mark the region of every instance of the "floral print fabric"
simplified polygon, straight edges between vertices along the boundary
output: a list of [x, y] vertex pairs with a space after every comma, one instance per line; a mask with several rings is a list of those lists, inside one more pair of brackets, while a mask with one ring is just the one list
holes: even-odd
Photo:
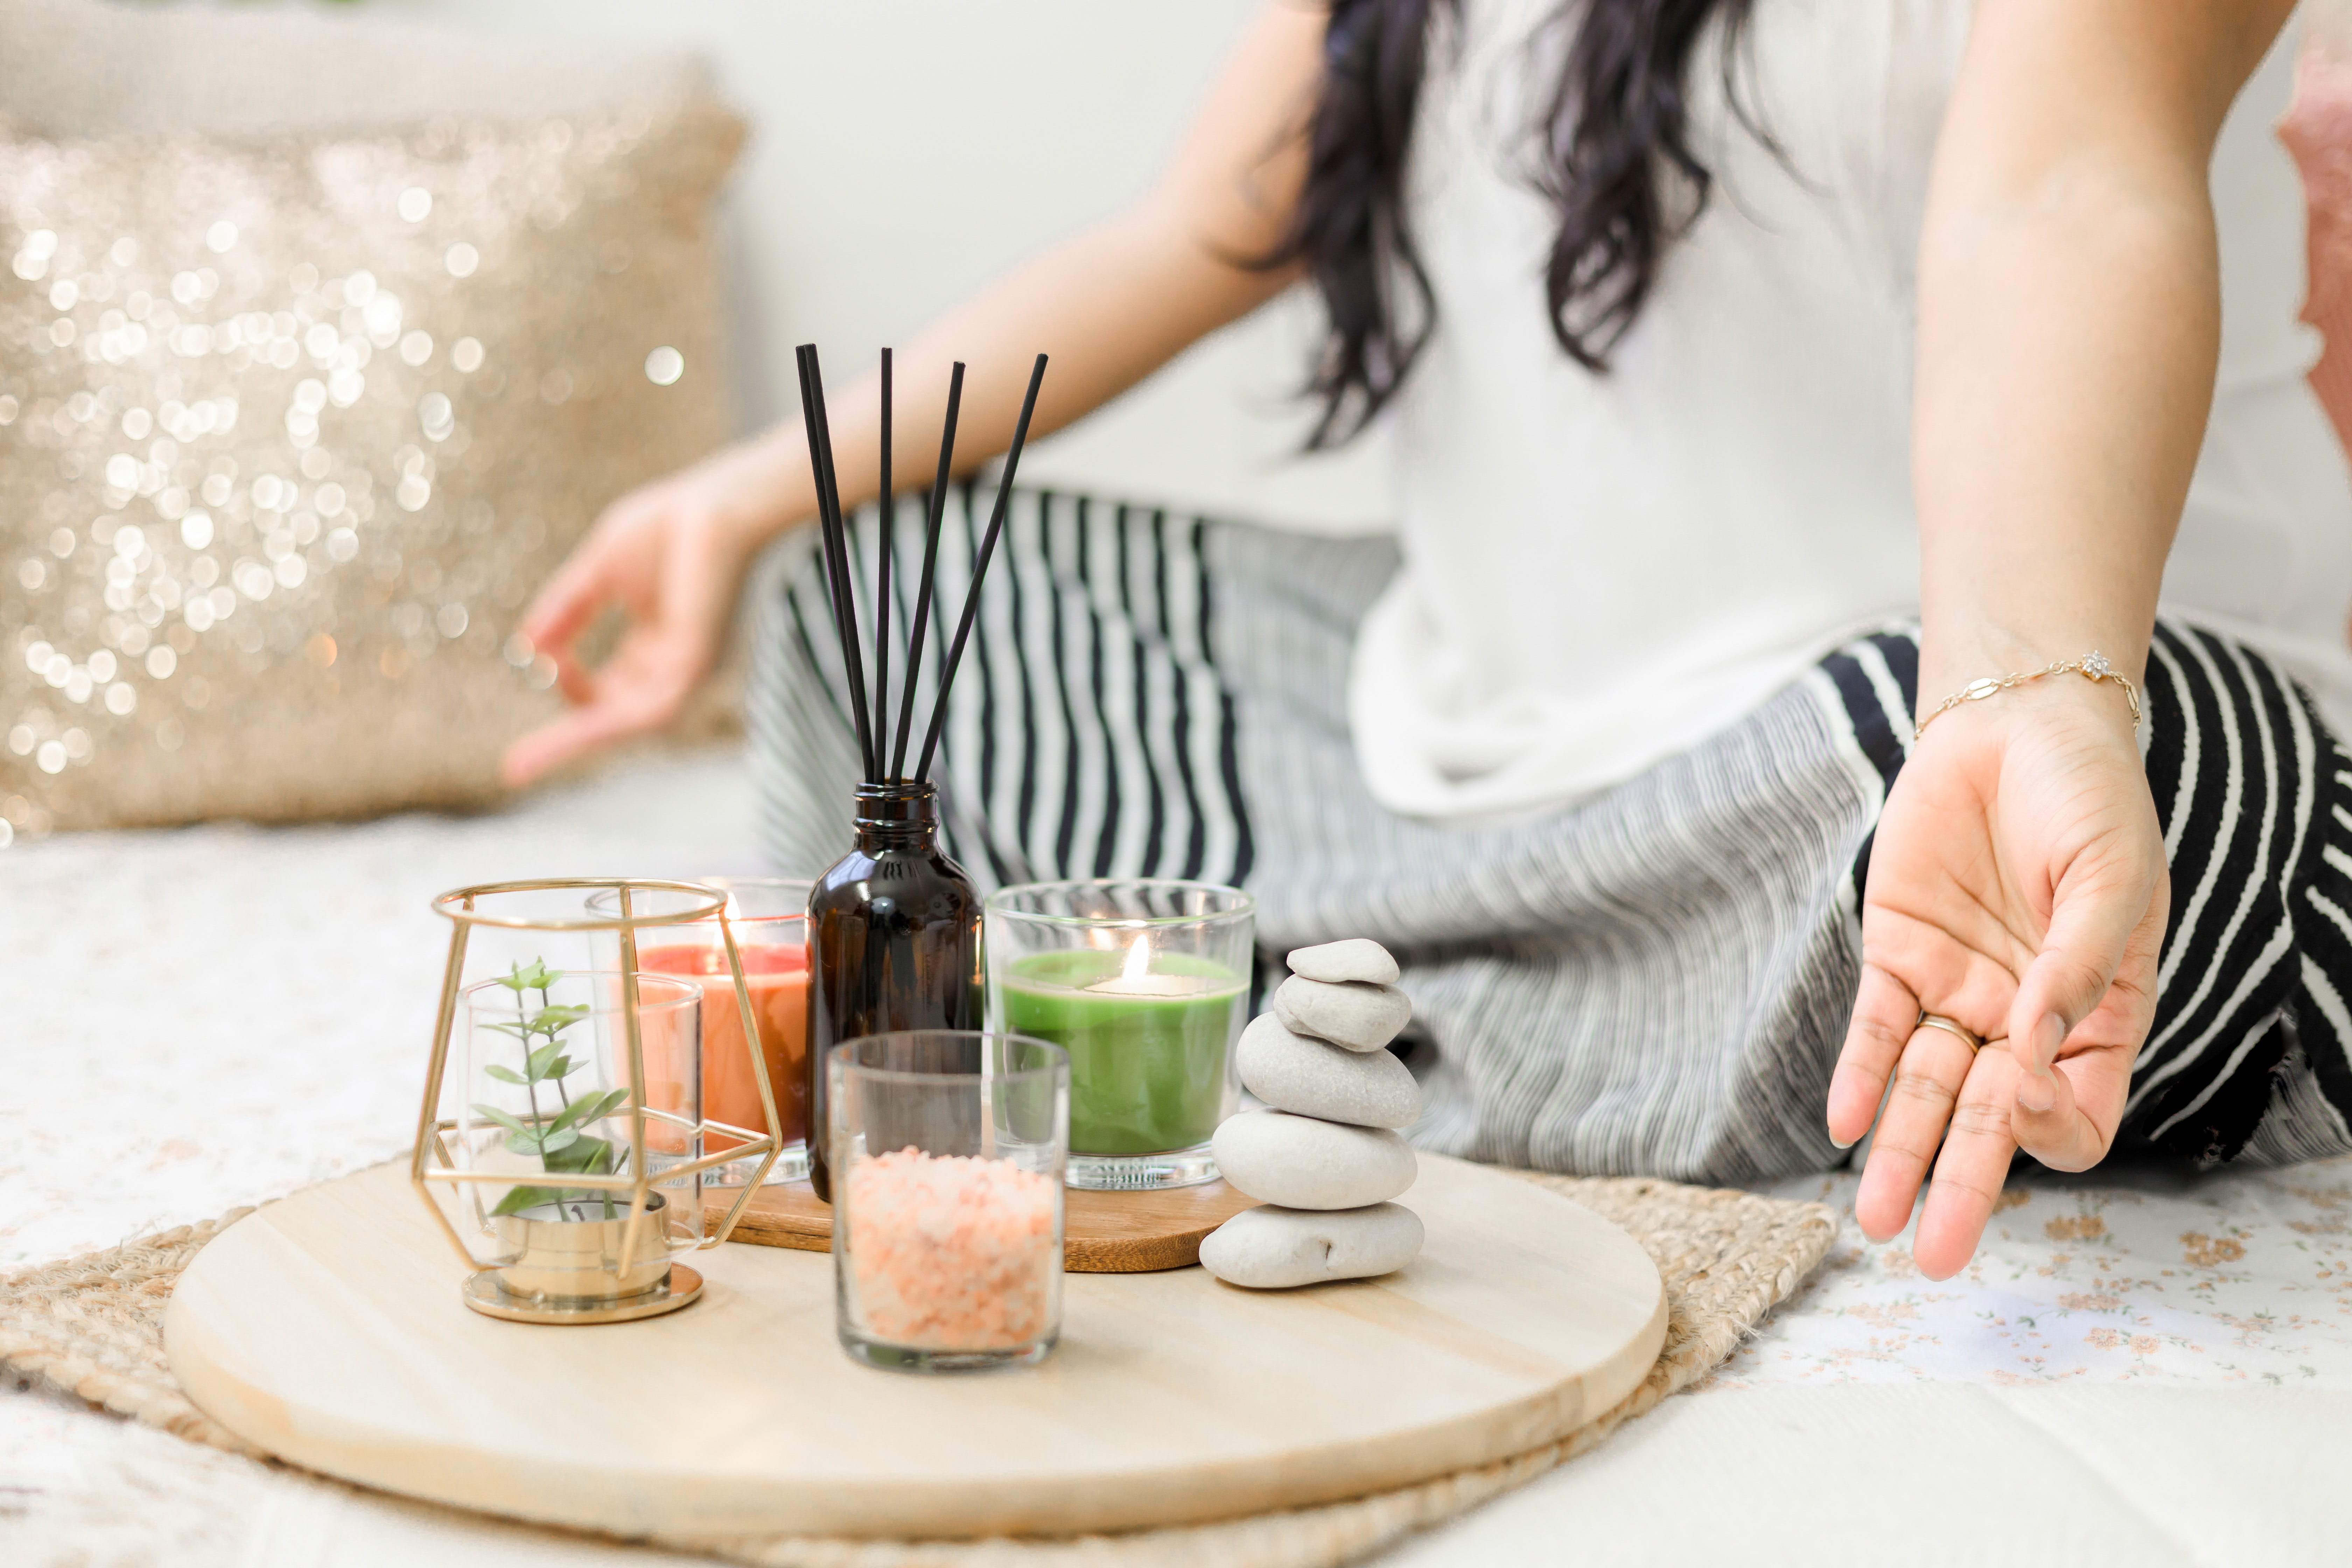
[[[2288, 1167], [2192, 1176], [2148, 1170], [2011, 1176], [1977, 1258], [1953, 1280], [1935, 1282], [1918, 1272], [1906, 1236], [1872, 1245], [1849, 1222], [1822, 1270], [1712, 1380], [1726, 1385], [1930, 1381], [2015, 1384], [2151, 1382], [2352, 1388], [2352, 1158]], [[1850, 1216], [1856, 1173], [1784, 1181], [1761, 1190], [1825, 1202]]]

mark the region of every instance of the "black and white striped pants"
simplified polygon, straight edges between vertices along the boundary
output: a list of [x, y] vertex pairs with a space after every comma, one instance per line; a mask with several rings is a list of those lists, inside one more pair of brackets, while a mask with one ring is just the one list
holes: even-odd
[[[1549, 1170], [1744, 1182], [1839, 1164], [1822, 1109], [1858, 979], [1860, 885], [1879, 807], [1908, 750], [1916, 641], [1895, 629], [1845, 647], [1738, 724], [1594, 800], [1497, 826], [1437, 825], [1394, 816], [1365, 793], [1347, 731], [1345, 680], [1356, 624], [1398, 563], [1387, 541], [1323, 541], [1029, 490], [1017, 495], [951, 704], [940, 767], [952, 849], [981, 884], [1072, 876], [1175, 876], [1247, 885], [1257, 896], [1263, 950], [1368, 934], [1398, 953], [1433, 1059], [1420, 1145]], [[2277, 1163], [2352, 1149], [2352, 762], [2273, 664], [2232, 641], [2169, 620], [2159, 625], [2146, 685], [2147, 765], [2174, 879], [2155, 1026], [2136, 1068], [2117, 1152]], [[822, 576], [806, 538], [782, 544], [760, 573], [750, 719], [774, 864], [811, 875], [845, 848], [856, 757]], [[960, 607], [989, 496], [965, 490], [950, 505], [939, 572], [942, 606]], [[900, 667], [921, 542], [919, 508], [906, 498], [894, 526], [894, 666]], [[853, 526], [868, 594], [883, 533], [871, 508]], [[919, 682], [918, 732], [946, 637], [933, 637]]]

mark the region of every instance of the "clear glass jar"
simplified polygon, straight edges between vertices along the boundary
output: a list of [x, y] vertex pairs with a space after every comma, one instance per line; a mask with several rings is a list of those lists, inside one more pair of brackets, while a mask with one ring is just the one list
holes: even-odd
[[[650, 973], [636, 976], [636, 1012], [646, 1091], [633, 1096], [623, 978], [614, 971], [558, 972], [541, 964], [469, 985], [465, 992], [464, 1096], [448, 1146], [455, 1168], [514, 1178], [509, 1183], [476, 1183], [464, 1189], [476, 1258], [497, 1273], [499, 1289], [520, 1304], [541, 1309], [634, 1298], [663, 1287], [674, 1258], [694, 1248], [702, 1237], [700, 1173], [670, 1178], [665, 1173], [698, 1157], [700, 986]], [[632, 1237], [630, 1190], [579, 1179], [634, 1177], [633, 1119], [641, 1102], [646, 1121], [642, 1145], [656, 1185]]]
[[1197, 1184], [1217, 1179], [1210, 1136], [1239, 1103], [1232, 1048], [1247, 1019], [1254, 948], [1255, 900], [1239, 889], [1168, 879], [1097, 879], [1010, 886], [989, 897], [984, 910], [988, 1027], [1045, 1039], [1066, 1048], [1071, 1063], [1070, 1186], [1098, 1189], [1160, 1188]]
[[[756, 1138], [709, 1153], [699, 1033], [705, 988], [694, 980], [642, 971], [637, 946], [650, 933], [719, 915], [727, 895], [698, 884], [626, 879], [551, 879], [462, 887], [433, 900], [452, 931], [409, 1177], [469, 1274], [460, 1290], [467, 1306], [491, 1316], [539, 1323], [607, 1323], [673, 1310], [698, 1298], [701, 1278], [678, 1257], [725, 1241], [752, 1194], [742, 1187], [706, 1214], [703, 1190], [710, 1170], [735, 1158], [771, 1159], [776, 1145], [770, 1101], [761, 1104]], [[600, 892], [616, 897], [611, 913], [588, 907]], [[750, 997], [736, 992], [739, 1017]]]
[[[803, 1179], [808, 1172], [808, 904], [813, 884], [803, 879], [711, 877], [696, 880], [728, 896], [725, 912], [736, 941], [768, 1082], [773, 1094], [782, 1140], [781, 1151], [766, 1179], [770, 1184]], [[764, 1113], [716, 914], [692, 922], [648, 929], [637, 938], [641, 970], [691, 979], [702, 988], [701, 1079], [704, 1111], [714, 1127], [704, 1141], [707, 1152], [719, 1153], [764, 1134]], [[751, 1178], [758, 1161], [743, 1160], [714, 1169], [709, 1181], [716, 1187], [737, 1187]], [[617, 913], [617, 894], [604, 891], [588, 901], [592, 911]], [[731, 1136], [724, 1128], [740, 1129], [743, 1137]]]
[[1068, 1058], [1055, 1045], [1021, 1037], [961, 1030], [925, 1030], [867, 1037], [834, 1047], [827, 1062], [838, 1336], [847, 1354], [868, 1365], [907, 1372], [940, 1372], [1034, 1364], [1051, 1352], [1060, 1331], [1064, 1259], [1064, 1177], [1069, 1104]]

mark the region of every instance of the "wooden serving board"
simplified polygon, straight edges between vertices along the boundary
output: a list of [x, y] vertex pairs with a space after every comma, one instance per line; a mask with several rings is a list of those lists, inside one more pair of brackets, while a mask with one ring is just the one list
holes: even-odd
[[[1150, 1272], [1190, 1267], [1198, 1262], [1201, 1241], [1225, 1220], [1257, 1202], [1219, 1181], [1191, 1187], [1133, 1191], [1066, 1190], [1065, 1260], [1067, 1270], [1087, 1273]], [[730, 1239], [751, 1244], [824, 1252], [830, 1249], [832, 1211], [804, 1181], [762, 1186], [749, 1204]], [[706, 1229], [713, 1229], [735, 1194], [706, 1195]]]
[[167, 1310], [164, 1337], [174, 1373], [199, 1407], [239, 1435], [293, 1463], [391, 1491], [525, 1519], [617, 1532], [769, 1532], [905, 1537], [1080, 1533], [1234, 1516], [1361, 1495], [1504, 1458], [1563, 1436], [1612, 1406], [1640, 1384], [1663, 1343], [1667, 1309], [1656, 1268], [1626, 1234], [1556, 1194], [1485, 1168], [1423, 1154], [1419, 1183], [1403, 1199], [1429, 1226], [1425, 1252], [1393, 1276], [1275, 1293], [1229, 1288], [1199, 1270], [1067, 1276], [1063, 1340], [1042, 1367], [977, 1375], [918, 1378], [853, 1364], [835, 1342], [832, 1263], [805, 1250], [728, 1245], [693, 1256], [707, 1282], [701, 1300], [669, 1315], [611, 1327], [534, 1327], [472, 1313], [458, 1300], [462, 1268], [396, 1164], [362, 1172], [261, 1209], [209, 1244], [183, 1275]]

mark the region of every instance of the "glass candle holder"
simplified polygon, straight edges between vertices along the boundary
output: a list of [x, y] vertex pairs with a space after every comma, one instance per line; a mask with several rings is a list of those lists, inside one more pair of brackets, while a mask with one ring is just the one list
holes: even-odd
[[1063, 1047], [1070, 1056], [1070, 1149], [1067, 1181], [1073, 1187], [1117, 1190], [1186, 1186], [1217, 1178], [1209, 1139], [1238, 1101], [1231, 1049], [1246, 1020], [1254, 937], [1254, 899], [1237, 889], [1176, 880], [1125, 879], [1029, 884], [1003, 889], [986, 900], [987, 1017], [992, 1029], [1034, 1037]]
[[[699, 1172], [690, 1169], [700, 1152], [699, 986], [665, 976], [636, 975], [636, 1013], [646, 1089], [633, 1097], [622, 975], [611, 971], [558, 973], [540, 964], [465, 988], [464, 1096], [444, 1146], [453, 1168], [509, 1180], [475, 1182], [463, 1189], [460, 1216], [475, 1242], [474, 1257], [496, 1275], [491, 1305], [543, 1312], [625, 1302], [665, 1288], [673, 1258], [696, 1247], [702, 1233]], [[632, 1192], [597, 1180], [635, 1177], [635, 1112], [641, 1102], [646, 1121], [641, 1144], [654, 1186], [632, 1234]]]
[[960, 1030], [918, 1030], [867, 1037], [835, 1047], [826, 1058], [838, 1338], [850, 1357], [868, 1365], [919, 1373], [1034, 1364], [1051, 1352], [1060, 1329], [1064, 1238], [1063, 1180], [1069, 1110], [1069, 1058], [1055, 1045], [1017, 1036]]
[[[725, 911], [735, 937], [783, 1142], [766, 1179], [771, 1184], [803, 1179], [808, 1174], [808, 900], [813, 884], [807, 880], [712, 877], [697, 880], [727, 895]], [[764, 1114], [716, 915], [688, 924], [653, 928], [637, 939], [640, 970], [689, 978], [702, 988], [700, 1076], [704, 1110], [714, 1129], [705, 1138], [705, 1151], [717, 1154], [761, 1138]], [[746, 1158], [715, 1168], [708, 1179], [713, 1186], [738, 1187], [752, 1178], [759, 1161]], [[588, 900], [593, 912], [616, 911], [618, 896], [608, 890]]]
[[[412, 1184], [468, 1272], [459, 1290], [466, 1306], [491, 1316], [534, 1323], [613, 1323], [675, 1310], [698, 1299], [702, 1280], [678, 1256], [725, 1242], [752, 1195], [744, 1186], [714, 1219], [705, 1212], [703, 1184], [711, 1168], [736, 1159], [775, 1157], [773, 1102], [762, 1093], [753, 1139], [709, 1153], [711, 1135], [746, 1131], [705, 1121], [700, 1030], [706, 989], [694, 979], [645, 972], [637, 944], [659, 930], [724, 916], [727, 894], [698, 884], [634, 879], [557, 879], [474, 885], [439, 895], [432, 904], [451, 931], [409, 1173]], [[750, 988], [730, 973], [739, 1017], [751, 1010]], [[598, 893], [615, 895], [612, 913], [587, 907]]]

